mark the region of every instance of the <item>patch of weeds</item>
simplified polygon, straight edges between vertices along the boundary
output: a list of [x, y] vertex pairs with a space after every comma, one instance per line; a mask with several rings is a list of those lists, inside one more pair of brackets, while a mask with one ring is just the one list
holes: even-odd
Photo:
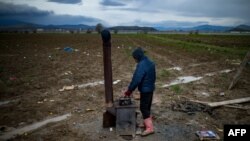
[[131, 49], [129, 48], [125, 48], [124, 51], [127, 57], [131, 57]]
[[182, 91], [181, 87], [179, 86], [181, 85], [172, 85], [171, 87], [170, 85], [170, 90], [174, 92], [176, 94], [180, 94]]
[[172, 74], [167, 70], [165, 69], [162, 69], [159, 73], [158, 77], [161, 78], [165, 77], [163, 78], [168, 77]]

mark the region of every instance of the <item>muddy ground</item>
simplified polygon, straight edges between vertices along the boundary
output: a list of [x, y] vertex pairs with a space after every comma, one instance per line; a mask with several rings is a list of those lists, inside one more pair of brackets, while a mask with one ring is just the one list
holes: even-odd
[[[100, 84], [67, 90], [58, 91], [65, 86], [78, 86], [91, 83], [98, 82], [103, 80], [103, 73], [102, 42], [100, 36], [96, 34], [1, 34], [0, 43], [1, 48], [0, 55], [0, 137], [10, 132], [36, 123], [41, 121], [70, 113], [71, 115], [64, 120], [48, 124], [30, 132], [25, 132], [9, 140], [48, 141], [60, 140], [64, 141], [101, 140], [126, 140], [116, 134], [114, 129], [106, 129], [102, 128], [102, 115], [105, 110], [104, 85]], [[196, 103], [187, 103], [190, 99], [210, 102], [214, 102], [239, 98], [249, 97], [250, 89], [250, 71], [249, 66], [242, 72], [241, 77], [236, 86], [231, 90], [227, 90], [230, 83], [238, 68], [240, 63], [244, 56], [234, 55], [221, 52], [215, 52], [205, 49], [201, 51], [191, 51], [181, 47], [175, 47], [174, 43], [163, 42], [164, 37], [159, 36], [160, 39], [151, 37], [157, 35], [113, 35], [112, 40], [112, 52], [113, 80], [122, 80], [113, 86], [114, 92], [114, 99], [118, 98], [123, 90], [129, 83], [136, 64], [130, 55], [132, 50], [137, 46], [141, 46], [146, 50], [146, 54], [156, 63], [157, 71], [157, 78], [156, 87], [152, 108], [152, 115], [154, 116], [155, 134], [143, 138], [138, 135], [131, 140], [168, 140], [172, 141], [193, 140], [199, 140], [195, 133], [197, 130], [214, 130], [223, 140], [223, 128], [224, 124], [250, 124], [250, 114], [249, 103], [240, 104], [241, 109], [225, 107], [223, 106], [207, 110]], [[163, 85], [168, 84], [180, 76], [187, 76], [202, 77], [201, 79], [189, 83], [173, 85], [168, 87], [162, 87]], [[250, 36], [244, 36], [244, 46], [249, 49]], [[185, 109], [186, 104], [191, 106], [191, 111]], [[133, 95], [137, 96], [139, 92], [135, 91]], [[231, 44], [226, 44], [225, 46], [229, 48]], [[227, 69], [231, 71], [219, 72]], [[64, 50], [67, 46], [69, 50]], [[210, 76], [206, 74], [214, 73]]]

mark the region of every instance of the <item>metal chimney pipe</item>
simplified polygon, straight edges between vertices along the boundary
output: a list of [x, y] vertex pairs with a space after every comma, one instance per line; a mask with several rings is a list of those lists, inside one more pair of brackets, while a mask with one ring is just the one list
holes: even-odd
[[101, 33], [103, 44], [103, 53], [104, 71], [104, 75], [105, 93], [105, 97], [106, 107], [112, 107], [113, 105], [113, 88], [112, 71], [111, 54], [111, 35], [109, 31], [107, 30], [103, 30]]

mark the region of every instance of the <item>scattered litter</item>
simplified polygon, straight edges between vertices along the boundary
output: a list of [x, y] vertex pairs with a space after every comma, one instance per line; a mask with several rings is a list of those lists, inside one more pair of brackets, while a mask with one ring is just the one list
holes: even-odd
[[91, 111], [95, 111], [92, 109], [87, 108], [86, 110], [87, 112]]
[[59, 50], [61, 49], [58, 47], [54, 49]]
[[50, 100], [50, 102], [54, 102], [56, 100]]
[[73, 52], [73, 48], [69, 47], [65, 47], [64, 50], [66, 52]]
[[3, 105], [10, 103], [12, 101], [2, 101], [1, 103], [0, 101], [0, 106]]
[[[98, 82], [88, 83], [84, 84], [76, 85], [79, 89], [82, 88], [90, 87], [91, 85], [91, 87], [99, 85], [103, 85], [104, 83], [104, 81], [96, 81]], [[117, 81], [113, 81], [113, 84], [117, 84], [122, 80], [115, 80]]]
[[76, 87], [73, 85], [71, 86], [63, 86], [63, 88], [58, 90], [61, 92], [67, 90], [72, 90]]
[[30, 132], [43, 126], [49, 124], [47, 123], [58, 122], [64, 120], [71, 116], [71, 114], [66, 114], [61, 116], [60, 116], [49, 119], [39, 122], [26, 126], [22, 128], [15, 129], [9, 132], [5, 132], [7, 133], [1, 135], [0, 138], [0, 140], [8, 140], [15, 137], [15, 136], [24, 134]]
[[166, 70], [174, 70], [181, 71], [183, 69], [180, 67], [173, 67]]
[[48, 57], [49, 60], [53, 60], [53, 58], [50, 54]]
[[75, 52], [78, 52], [80, 50], [78, 49], [74, 49]]
[[217, 128], [216, 126], [216, 128], [219, 132], [223, 132], [223, 129]]
[[234, 70], [228, 69], [224, 69], [226, 70], [222, 70], [218, 72], [206, 73], [205, 76], [213, 76], [219, 73], [219, 74], [224, 73], [228, 73]]
[[210, 95], [210, 94], [206, 92], [203, 92], [200, 94], [206, 97], [209, 97]]
[[214, 131], [210, 130], [204, 130], [202, 131], [196, 131], [196, 135], [198, 136], [200, 140], [211, 140], [212, 139], [219, 140], [220, 138]]
[[63, 74], [68, 75], [74, 74], [70, 71], [68, 71]]
[[112, 83], [115, 84], [116, 84], [120, 82], [122, 80], [117, 80]]
[[[197, 77], [191, 76], [181, 76], [183, 77], [179, 77], [175, 80], [174, 80], [168, 84], [166, 84], [162, 86], [163, 88], [168, 87], [174, 85], [180, 84], [194, 82], [192, 81], [197, 81], [203, 78], [202, 76]], [[213, 76], [217, 74], [218, 73], [228, 73], [234, 70], [228, 69], [224, 69], [226, 70], [222, 70], [218, 72], [206, 73], [205, 76]]]
[[[91, 87], [99, 85], [103, 85], [104, 83], [104, 81], [98, 81], [96, 82], [83, 84], [77, 85], [67, 86], [63, 86], [63, 88], [58, 90], [61, 92], [67, 90], [72, 90], [76, 88], [81, 89], [82, 88]], [[117, 83], [121, 82], [121, 80], [117, 80], [112, 82], [114, 83], [112, 84], [119, 84]], [[68, 74], [70, 73], [65, 73]]]
[[104, 81], [96, 81], [98, 82], [89, 83], [85, 84], [77, 85], [78, 88], [83, 88], [91, 86], [96, 86], [102, 84], [104, 84]]
[[168, 87], [174, 85], [185, 83], [187, 83], [199, 80], [203, 78], [204, 77], [199, 77], [189, 76], [185, 76], [183, 77], [179, 77], [175, 80], [170, 83], [171, 84], [166, 84], [161, 87]]
[[235, 60], [231, 60], [227, 59], [226, 62], [228, 62], [232, 64], [233, 65], [240, 65], [241, 63], [241, 61], [239, 59]]
[[0, 101], [0, 106], [14, 102], [20, 101], [18, 100], [20, 99], [16, 99], [14, 100], [2, 101]]
[[26, 59], [25, 55], [24, 58], [25, 59]]
[[43, 103], [43, 101], [39, 101], [36, 103], [41, 104]]
[[218, 72], [221, 73], [228, 73], [234, 70], [226, 69]]
[[112, 126], [110, 129], [110, 132], [114, 131], [113, 130]]
[[223, 92], [222, 92], [218, 95], [223, 96], [226, 94]]

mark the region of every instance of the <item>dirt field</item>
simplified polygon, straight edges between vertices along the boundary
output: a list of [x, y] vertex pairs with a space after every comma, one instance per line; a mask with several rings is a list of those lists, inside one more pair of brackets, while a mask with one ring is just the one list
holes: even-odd
[[[102, 43], [100, 35], [94, 34], [0, 34], [0, 125], [0, 137], [8, 133], [50, 118], [70, 114], [66, 119], [48, 124], [30, 132], [24, 132], [10, 140], [47, 141], [53, 141], [57, 140], [66, 141], [98, 140], [115, 141], [125, 139], [115, 134], [115, 129], [102, 129], [102, 115], [105, 110], [104, 85], [100, 83], [103, 79], [103, 66]], [[196, 103], [190, 103], [189, 99], [212, 102], [248, 97], [250, 93], [250, 72], [249, 65], [242, 73], [241, 78], [232, 91], [227, 89], [241, 62], [250, 46], [250, 36], [200, 35], [153, 35], [149, 34], [125, 35], [112, 35], [112, 54], [113, 80], [120, 80], [113, 86], [114, 92], [114, 99], [118, 98], [121, 93], [122, 89], [126, 88], [132, 76], [136, 64], [131, 56], [131, 52], [135, 47], [140, 46], [144, 48], [147, 55], [156, 63], [157, 71], [157, 86], [154, 97], [152, 109], [156, 133], [147, 137], [136, 136], [133, 140], [167, 140], [176, 141], [199, 140], [195, 133], [199, 130], [214, 130], [223, 140], [223, 124], [250, 124], [250, 103], [234, 105], [243, 109], [230, 108], [222, 106], [217, 108], [209, 109]], [[177, 84], [173, 82], [179, 77], [187, 77], [199, 80], [183, 84]], [[66, 86], [79, 86], [71, 90], [59, 90]], [[133, 95], [138, 95], [137, 90]]]

